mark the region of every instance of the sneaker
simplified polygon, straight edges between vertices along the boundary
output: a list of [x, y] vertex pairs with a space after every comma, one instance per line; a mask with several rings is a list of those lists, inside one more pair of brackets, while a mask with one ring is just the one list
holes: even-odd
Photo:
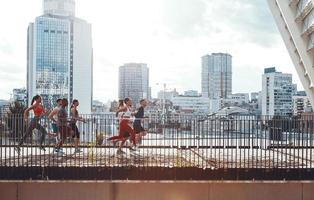
[[134, 147], [129, 147], [129, 150], [132, 151], [137, 151], [137, 148], [133, 146]]
[[84, 151], [80, 150], [82, 149], [76, 148], [74, 152], [75, 153], [82, 153]]
[[40, 146], [39, 149], [43, 151], [47, 151], [46, 150], [44, 146]]
[[19, 156], [21, 152], [21, 148], [19, 146], [15, 146], [17, 147], [14, 147], [14, 149], [17, 153]]
[[125, 152], [120, 149], [118, 149], [117, 152], [117, 154], [124, 154]]
[[112, 141], [114, 147], [116, 147], [116, 146], [118, 142], [119, 141]]
[[60, 148], [56, 148], [55, 151], [56, 153], [60, 154], [64, 154], [63, 150]]

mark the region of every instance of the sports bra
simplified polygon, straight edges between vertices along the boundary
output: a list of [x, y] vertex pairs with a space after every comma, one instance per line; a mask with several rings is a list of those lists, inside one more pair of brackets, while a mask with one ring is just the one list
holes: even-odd
[[33, 110], [35, 117], [40, 117], [44, 111], [44, 109], [42, 105], [37, 105], [39, 106], [36, 106]]
[[127, 108], [127, 111], [123, 113], [123, 117], [129, 117], [129, 119], [132, 115], [132, 113], [130, 109], [131, 108]]

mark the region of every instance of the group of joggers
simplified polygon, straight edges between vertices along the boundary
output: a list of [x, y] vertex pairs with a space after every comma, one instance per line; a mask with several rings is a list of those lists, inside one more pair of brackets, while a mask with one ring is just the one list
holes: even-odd
[[140, 106], [136, 111], [132, 112], [132, 101], [130, 98], [126, 98], [123, 100], [119, 100], [119, 104], [118, 108], [116, 112], [116, 117], [118, 118], [119, 128], [119, 132], [118, 136], [114, 136], [107, 139], [113, 142], [115, 147], [118, 142], [120, 142], [117, 152], [119, 154], [125, 153], [122, 150], [122, 149], [126, 141], [129, 140], [131, 141], [131, 146], [128, 148], [132, 151], [136, 151], [138, 143], [141, 141], [142, 137], [146, 135], [146, 131], [145, 130], [142, 126], [142, 122], [144, 119], [144, 109], [147, 105], [147, 101], [144, 99], [140, 100]]
[[[68, 100], [65, 98], [56, 100], [56, 106], [52, 111], [46, 110], [42, 104], [42, 100], [41, 96], [37, 95], [32, 98], [31, 105], [24, 112], [24, 119], [28, 122], [29, 112], [33, 110], [34, 116], [30, 121], [22, 138], [15, 150], [20, 154], [21, 146], [29, 135], [31, 135], [33, 130], [36, 129], [41, 133], [40, 146], [41, 150], [45, 151], [44, 145], [45, 137], [47, 133], [46, 129], [41, 125], [40, 121], [43, 116], [48, 116], [48, 119], [52, 121], [51, 125], [53, 133], [49, 134], [56, 138], [55, 152], [63, 154], [62, 147], [63, 144], [68, 137], [72, 136], [74, 140], [75, 152], [73, 153], [78, 153], [82, 152], [79, 147], [80, 137], [80, 133], [77, 124], [78, 120], [86, 124], [86, 120], [79, 116], [77, 108], [79, 105], [79, 100], [73, 100], [70, 111], [70, 117], [69, 119], [67, 110], [68, 104]], [[119, 124], [118, 129], [119, 135], [108, 138], [115, 146], [119, 143], [117, 153], [119, 154], [124, 153], [122, 149], [128, 139], [131, 141], [130, 150], [135, 151], [138, 144], [146, 133], [145, 129], [142, 126], [142, 122], [144, 118], [144, 109], [147, 105], [147, 101], [143, 99], [140, 102], [140, 106], [136, 111], [132, 112], [132, 101], [129, 97], [119, 101], [119, 105], [116, 112], [116, 116]]]
[[56, 106], [51, 112], [45, 109], [42, 104], [42, 100], [41, 96], [37, 95], [33, 97], [31, 102], [31, 106], [27, 108], [24, 112], [24, 120], [28, 121], [29, 112], [33, 110], [34, 116], [30, 121], [22, 138], [15, 150], [20, 154], [21, 146], [29, 135], [31, 135], [32, 131], [36, 129], [41, 133], [40, 148], [41, 150], [45, 151], [43, 144], [45, 140], [47, 133], [46, 129], [41, 125], [40, 121], [43, 116], [47, 116], [52, 122], [52, 128], [53, 132], [51, 135], [55, 136], [57, 142], [55, 148], [55, 152], [59, 153], [63, 153], [62, 146], [67, 137], [72, 136], [74, 139], [75, 153], [80, 153], [81, 151], [79, 148], [80, 134], [79, 130], [77, 126], [77, 121], [86, 122], [85, 119], [81, 118], [78, 113], [77, 107], [79, 106], [79, 100], [73, 100], [70, 111], [72, 112], [70, 116], [72, 117], [68, 118], [67, 105], [68, 107], [68, 101], [66, 98], [62, 99], [58, 99], [56, 102]]

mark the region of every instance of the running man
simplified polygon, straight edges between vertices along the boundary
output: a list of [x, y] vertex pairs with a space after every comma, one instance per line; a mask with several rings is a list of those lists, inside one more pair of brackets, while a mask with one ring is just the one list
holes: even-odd
[[47, 132], [44, 127], [40, 124], [40, 120], [42, 117], [43, 116], [47, 115], [49, 111], [46, 111], [43, 106], [42, 104], [42, 100], [41, 96], [38, 95], [34, 96], [31, 102], [31, 106], [27, 108], [24, 112], [24, 119], [26, 122], [28, 121], [29, 113], [32, 110], [34, 114], [34, 118], [32, 119], [31, 120], [28, 127], [27, 127], [26, 131], [21, 140], [19, 144], [15, 149], [19, 155], [21, 150], [20, 147], [24, 142], [29, 134], [30, 136], [31, 134], [34, 129], [36, 129], [41, 133], [40, 148], [41, 150], [45, 151], [43, 144], [45, 140], [45, 136], [47, 135]]
[[64, 154], [61, 148], [63, 144], [67, 137], [71, 135], [72, 131], [71, 127], [69, 126], [68, 125], [68, 114], [66, 109], [68, 105], [68, 100], [64, 98], [63, 100], [62, 98], [62, 104], [57, 116], [58, 116], [58, 120], [57, 125], [58, 123], [58, 128], [60, 135], [60, 140], [58, 145], [56, 149], [55, 148], [55, 152]]
[[58, 143], [59, 132], [57, 122], [58, 124], [58, 118], [57, 116], [59, 111], [60, 111], [62, 104], [62, 99], [59, 99], [56, 101], [57, 105], [52, 111], [49, 115], [48, 117], [52, 122], [52, 130], [53, 132], [52, 137], [53, 135], [56, 139], [56, 143]]
[[79, 105], [79, 101], [75, 99], [76, 100], [73, 100], [71, 108], [71, 118], [70, 125], [74, 133], [73, 135], [75, 148], [75, 152], [73, 153], [79, 153], [83, 152], [79, 149], [80, 137], [80, 133], [76, 123], [78, 122], [76, 121], [82, 121], [80, 122], [86, 123], [85, 118], [84, 120], [81, 116], [80, 118], [77, 108]]
[[146, 135], [146, 130], [142, 127], [142, 123], [144, 119], [144, 110], [147, 105], [147, 101], [145, 99], [141, 99], [143, 100], [140, 100], [140, 106], [134, 116], [135, 116], [135, 119], [133, 123], [133, 127], [136, 134], [136, 143], [140, 143], [139, 142], [142, 138], [142, 137]]

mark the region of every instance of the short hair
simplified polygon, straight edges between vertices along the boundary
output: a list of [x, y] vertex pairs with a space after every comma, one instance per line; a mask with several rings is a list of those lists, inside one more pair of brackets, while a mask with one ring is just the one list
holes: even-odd
[[75, 98], [72, 102], [72, 104], [80, 102], [76, 99]]
[[142, 99], [141, 98], [140, 103], [144, 103], [142, 102], [146, 101], [146, 99]]
[[63, 100], [61, 99], [60, 98], [55, 101], [58, 103]]

